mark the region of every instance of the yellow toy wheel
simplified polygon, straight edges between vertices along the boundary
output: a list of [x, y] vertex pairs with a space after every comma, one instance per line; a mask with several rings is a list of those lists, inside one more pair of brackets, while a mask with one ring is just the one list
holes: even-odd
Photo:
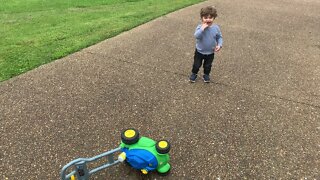
[[168, 141], [164, 140], [161, 140], [157, 142], [156, 145], [156, 149], [159, 154], [165, 154], [169, 152], [170, 151], [170, 147], [171, 147]]
[[139, 132], [136, 130], [132, 128], [124, 130], [121, 134], [121, 139], [123, 143], [128, 145], [135, 144], [137, 141], [138, 143], [139, 137]]

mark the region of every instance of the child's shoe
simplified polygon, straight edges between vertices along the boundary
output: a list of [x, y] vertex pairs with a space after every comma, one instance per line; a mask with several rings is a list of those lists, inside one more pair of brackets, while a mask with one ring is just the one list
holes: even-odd
[[210, 78], [209, 75], [204, 74], [203, 77], [204, 84], [205, 83], [209, 83], [210, 82]]
[[197, 78], [197, 74], [193, 73], [190, 75], [189, 81], [190, 79], [190, 82], [194, 83], [195, 82]]

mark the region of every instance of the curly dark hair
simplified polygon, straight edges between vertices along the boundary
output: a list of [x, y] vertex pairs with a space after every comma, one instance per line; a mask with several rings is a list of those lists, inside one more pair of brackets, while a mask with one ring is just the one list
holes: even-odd
[[212, 6], [206, 6], [208, 7], [201, 8], [200, 15], [201, 18], [204, 17], [210, 16], [214, 18], [214, 19], [218, 16], [217, 14], [217, 10]]

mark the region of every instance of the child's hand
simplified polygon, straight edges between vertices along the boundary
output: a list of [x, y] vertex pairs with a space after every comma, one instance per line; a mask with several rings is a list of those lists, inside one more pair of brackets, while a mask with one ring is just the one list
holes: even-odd
[[221, 47], [222, 46], [217, 45], [214, 50], [216, 52], [220, 51]]
[[201, 29], [204, 30], [209, 26], [205, 21], [204, 23], [202, 23]]

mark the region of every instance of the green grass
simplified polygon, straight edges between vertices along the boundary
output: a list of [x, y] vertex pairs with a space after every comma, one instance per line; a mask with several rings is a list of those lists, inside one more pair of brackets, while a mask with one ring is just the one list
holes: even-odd
[[150, 20], [186, 6], [203, 1], [204, 0], [0, 0], [0, 82], [47, 63], [72, 53], [137, 26]]

